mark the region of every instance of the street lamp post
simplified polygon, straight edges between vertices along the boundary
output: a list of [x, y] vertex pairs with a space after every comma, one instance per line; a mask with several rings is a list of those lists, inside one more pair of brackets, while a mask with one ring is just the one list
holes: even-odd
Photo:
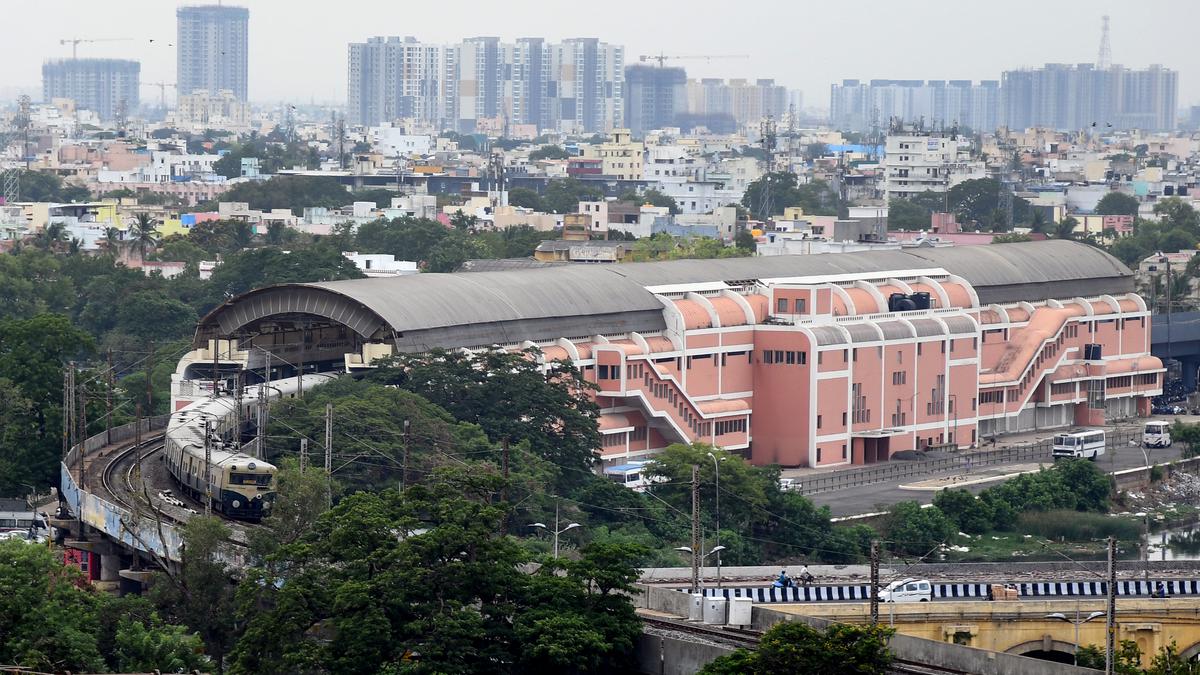
[[[720, 493], [719, 470], [720, 463], [725, 461], [727, 457], [721, 457], [718, 459], [712, 452], [708, 452], [707, 456], [713, 460], [715, 472], [715, 508], [716, 544], [714, 551], [725, 550], [720, 545], [720, 502], [719, 497]], [[717, 587], [722, 588], [721, 567], [721, 558], [718, 554], [716, 559], [717, 575]]]
[[[700, 567], [703, 568], [703, 561], [709, 557], [717, 554], [719, 562], [719, 553], [724, 550], [726, 550], [726, 547], [718, 545], [711, 550], [700, 557]], [[694, 556], [693, 549], [688, 546], [675, 547], [675, 550], [687, 553]], [[703, 578], [701, 574], [700, 585], [703, 586]]]
[[555, 519], [553, 531], [543, 523], [538, 522], [530, 524], [529, 527], [538, 528], [553, 532], [553, 555], [556, 560], [559, 556], [559, 536], [564, 533], [570, 530], [582, 526], [577, 523], [570, 523], [559, 530], [559, 503], [556, 499]]
[[1079, 612], [1078, 602], [1076, 602], [1075, 619], [1068, 618], [1065, 614], [1058, 612], [1046, 615], [1045, 618], [1063, 621], [1074, 625], [1074, 648], [1073, 661], [1074, 665], [1078, 665], [1079, 631], [1081, 625], [1098, 618], [1105, 617], [1107, 612], [1097, 611], [1092, 612], [1086, 617], [1081, 618]]

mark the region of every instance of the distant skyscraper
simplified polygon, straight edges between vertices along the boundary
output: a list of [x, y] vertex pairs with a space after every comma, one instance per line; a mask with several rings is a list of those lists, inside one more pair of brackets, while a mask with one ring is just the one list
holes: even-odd
[[1079, 130], [1092, 127], [1125, 129], [1136, 128], [1155, 131], [1170, 130], [1175, 127], [1178, 90], [1178, 72], [1156, 65], [1140, 71], [1117, 66], [1100, 70], [1092, 64], [1046, 64], [1043, 68], [1003, 72], [1001, 122], [1011, 128], [1045, 127], [1062, 130]]
[[247, 101], [248, 63], [248, 8], [214, 5], [181, 7], [177, 11], [178, 33], [176, 45], [177, 53], [177, 85], [179, 95], [186, 95], [198, 90], [213, 92], [231, 90], [239, 100]]
[[877, 80], [866, 82], [847, 80], [832, 86], [830, 104], [831, 125], [840, 130], [860, 132], [878, 128], [886, 129], [893, 118], [910, 124], [924, 121], [926, 128], [968, 128], [980, 131], [994, 130], [997, 124], [1000, 101], [1000, 83], [996, 81], [983, 81], [977, 84], [967, 80]]
[[78, 108], [91, 110], [97, 113], [101, 119], [106, 121], [114, 119], [123, 100], [127, 113], [132, 114], [139, 106], [139, 91], [140, 63], [136, 61], [111, 59], [63, 59], [46, 62], [43, 66], [43, 99], [47, 102], [54, 98], [68, 98], [74, 100]]
[[551, 116], [560, 131], [587, 133], [597, 132], [606, 133], [624, 122], [624, 47], [603, 42], [595, 38], [571, 38], [551, 47], [552, 60], [551, 69], [553, 85], [549, 97], [552, 108]]
[[541, 38], [522, 38], [513, 43], [502, 43], [498, 37], [474, 37], [453, 45], [431, 45], [412, 38], [378, 37], [348, 46], [347, 75], [347, 104], [352, 123], [374, 126], [401, 118], [410, 118], [466, 133], [496, 126], [495, 122], [536, 126], [540, 129], [604, 133], [623, 124], [623, 48], [590, 39], [571, 40], [551, 45]]
[[433, 122], [445, 126], [453, 118], [454, 104], [453, 87], [456, 81], [456, 50], [452, 47], [422, 43], [411, 37], [374, 37], [363, 43], [350, 43], [348, 50], [348, 115], [352, 124], [375, 126], [401, 118], [410, 118]]
[[687, 112], [687, 77], [685, 69], [676, 67], [664, 67], [636, 64], [625, 67], [624, 95], [625, 127], [630, 129], [634, 136], [641, 137], [648, 131], [679, 125], [679, 115]]
[[688, 81], [687, 90], [689, 126], [706, 126], [711, 132], [728, 133], [741, 126], [756, 125], [769, 116], [779, 120], [788, 110], [788, 90], [770, 79], [749, 80], [704, 78], [698, 81]]

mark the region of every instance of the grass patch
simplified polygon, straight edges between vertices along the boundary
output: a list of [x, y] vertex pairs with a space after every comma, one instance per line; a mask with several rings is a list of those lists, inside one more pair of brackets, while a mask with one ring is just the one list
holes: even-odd
[[1112, 517], [1101, 514], [1066, 510], [1052, 510], [1041, 512], [1026, 512], [1019, 515], [1017, 530], [1047, 539], [1060, 541], [1083, 542], [1103, 539], [1112, 536], [1120, 540], [1134, 540], [1140, 536], [1142, 525], [1136, 518]]

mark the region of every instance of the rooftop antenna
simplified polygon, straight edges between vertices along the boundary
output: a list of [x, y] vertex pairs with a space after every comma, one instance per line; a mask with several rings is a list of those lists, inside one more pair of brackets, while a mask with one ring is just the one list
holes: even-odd
[[1110, 32], [1109, 28], [1110, 22], [1110, 18], [1107, 14], [1102, 17], [1102, 33], [1096, 65], [1099, 70], [1106, 70], [1110, 68], [1112, 59], [1110, 40]]

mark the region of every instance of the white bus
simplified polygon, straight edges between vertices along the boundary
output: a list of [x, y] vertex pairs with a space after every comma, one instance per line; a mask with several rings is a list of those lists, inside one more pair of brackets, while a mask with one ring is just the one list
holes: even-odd
[[1104, 430], [1090, 429], [1056, 435], [1053, 440], [1052, 455], [1056, 458], [1066, 457], [1085, 458], [1093, 461], [1099, 456], [1105, 454], [1106, 436]]
[[640, 460], [621, 465], [604, 468], [604, 473], [610, 480], [640, 493], [653, 484], [667, 480], [664, 476], [647, 476], [646, 471], [646, 465], [650, 464], [649, 460]]
[[1143, 433], [1142, 441], [1145, 448], [1165, 448], [1171, 446], [1172, 440], [1170, 433], [1171, 423], [1161, 420], [1153, 420], [1146, 423]]

